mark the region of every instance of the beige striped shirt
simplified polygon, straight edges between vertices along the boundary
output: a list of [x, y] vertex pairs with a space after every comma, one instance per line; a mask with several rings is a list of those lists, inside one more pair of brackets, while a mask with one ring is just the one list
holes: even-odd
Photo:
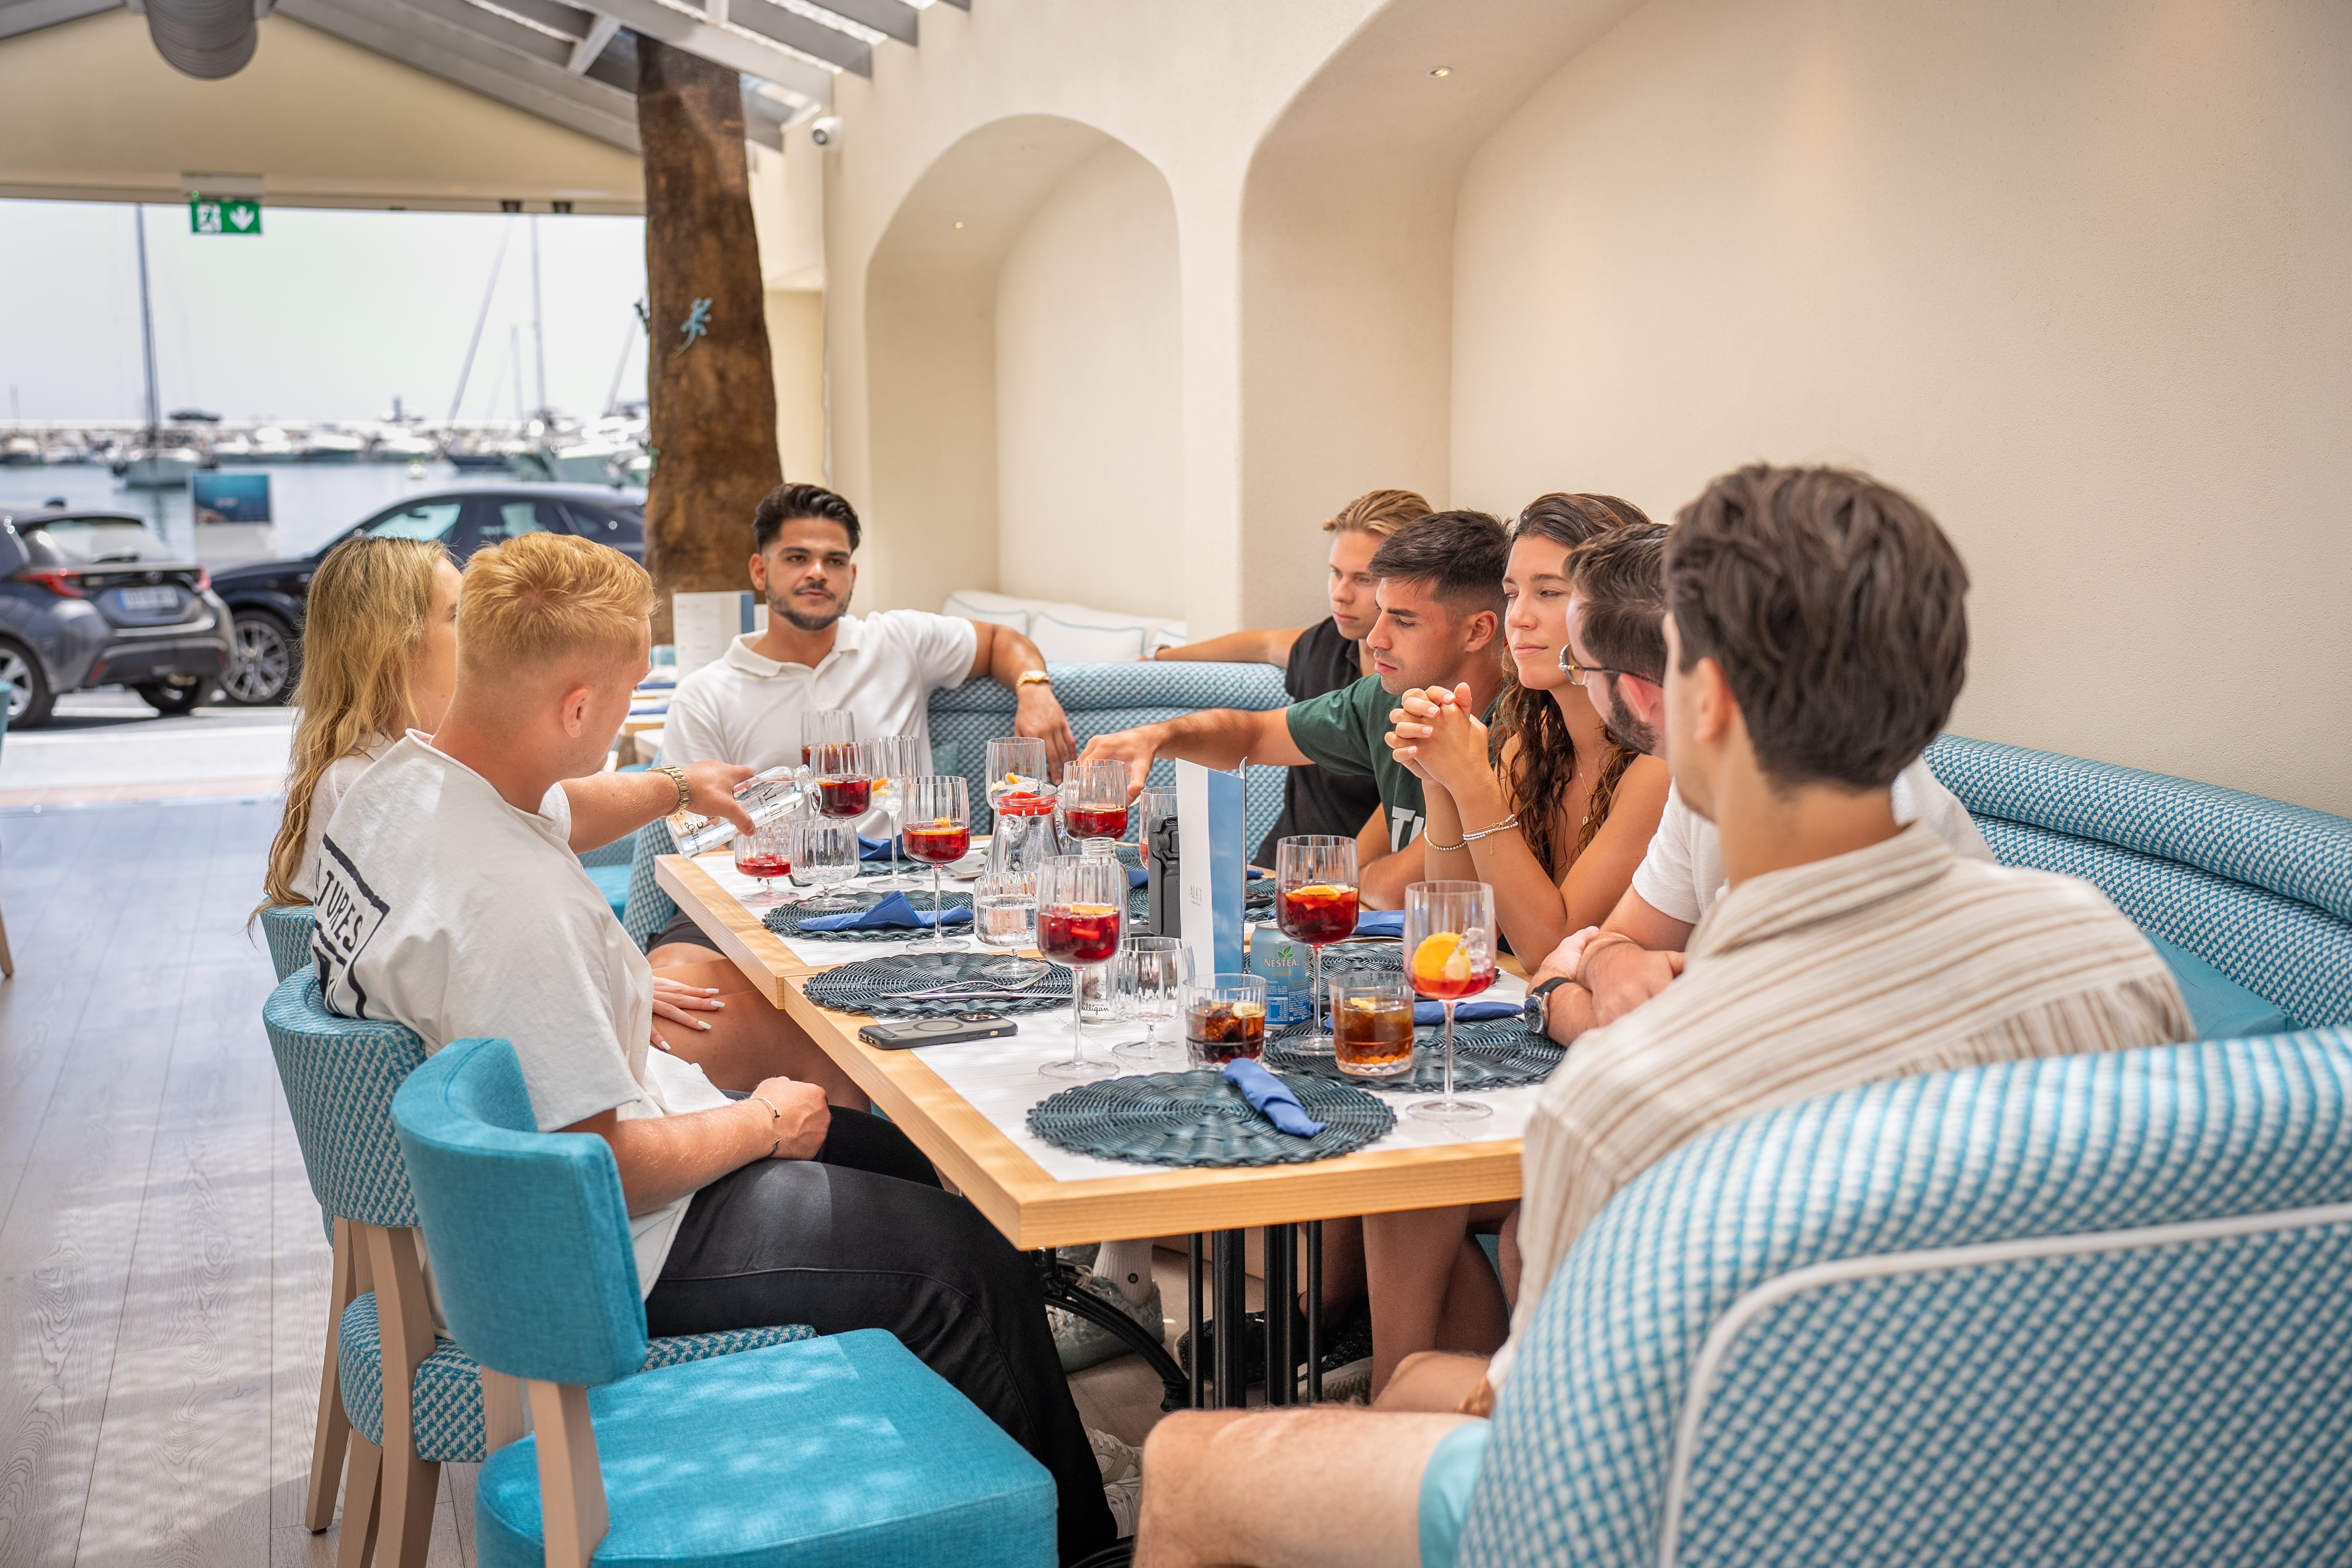
[[[1926, 826], [1914, 825], [1874, 847], [1745, 880], [1718, 899], [1692, 935], [1687, 969], [1666, 991], [1611, 1026], [1582, 1036], [1544, 1089], [1526, 1136], [1518, 1237], [1524, 1260], [1514, 1332], [1520, 1330], [1571, 1244], [1620, 1189], [1677, 1146], [1716, 1128], [1783, 1105], [1880, 1080], [2005, 1061], [2117, 1050], [2194, 1039], [2192, 1020], [2170, 971], [2138, 931], [2088, 882], [1959, 859]], [[1507, 1343], [1488, 1376], [1499, 1387], [1514, 1347]]]

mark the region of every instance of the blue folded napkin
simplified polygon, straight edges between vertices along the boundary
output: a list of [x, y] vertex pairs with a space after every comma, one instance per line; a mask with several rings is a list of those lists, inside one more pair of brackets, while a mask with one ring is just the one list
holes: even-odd
[[1129, 883], [1131, 889], [1144, 887], [1148, 882], [1148, 873], [1143, 867], [1132, 867], [1128, 870]]
[[[802, 931], [871, 930], [895, 928], [930, 928], [934, 920], [929, 911], [918, 911], [903, 894], [893, 893], [866, 911], [804, 918], [799, 925]], [[971, 923], [972, 916], [970, 908], [960, 907], [944, 910], [940, 918], [940, 925], [950, 925]]]
[[1358, 936], [1402, 937], [1403, 915], [1402, 910], [1360, 910], [1354, 933]]
[[[1495, 1000], [1472, 1000], [1457, 1004], [1454, 1015], [1458, 1024], [1520, 1018], [1523, 1009], [1518, 1003]], [[1435, 1000], [1416, 1002], [1414, 1012], [1416, 1025], [1435, 1026], [1443, 1022], [1443, 1005]]]
[[1266, 868], [1253, 865], [1246, 868], [1247, 880], [1255, 880], [1268, 877], [1275, 873]]
[[875, 839], [859, 834], [860, 852], [859, 857], [862, 862], [885, 861], [892, 858], [892, 840], [887, 838]]
[[1325, 1130], [1325, 1124], [1307, 1116], [1294, 1092], [1256, 1061], [1240, 1057], [1224, 1064], [1224, 1079], [1242, 1092], [1252, 1107], [1288, 1135], [1312, 1137]]

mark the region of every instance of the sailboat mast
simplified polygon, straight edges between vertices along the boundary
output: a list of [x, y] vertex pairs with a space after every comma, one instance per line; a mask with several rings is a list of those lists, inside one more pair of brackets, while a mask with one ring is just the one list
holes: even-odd
[[143, 220], [143, 205], [133, 204], [140, 289], [147, 443], [152, 446], [160, 423], [160, 402], [151, 298], [149, 267]]
[[541, 307], [538, 214], [532, 214], [530, 224], [532, 286], [532, 319], [536, 369], [537, 413], [541, 419], [547, 418], [549, 411], [545, 371], [543, 330]]
[[448, 423], [454, 425], [457, 418], [496, 289], [505, 253], [511, 237], [510, 219], [503, 229], [486, 289], [466, 354], [457, 389], [450, 406]]

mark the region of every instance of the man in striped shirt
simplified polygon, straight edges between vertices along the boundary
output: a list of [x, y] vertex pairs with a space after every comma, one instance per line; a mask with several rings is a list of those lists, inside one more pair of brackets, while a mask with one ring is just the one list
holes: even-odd
[[[1960, 859], [1925, 825], [1898, 826], [1890, 787], [1944, 724], [1965, 675], [1967, 573], [1942, 530], [1910, 499], [1857, 474], [1758, 466], [1723, 476], [1683, 514], [1669, 540], [1665, 751], [1682, 798], [1720, 830], [1728, 887], [1695, 929], [1681, 977], [1622, 1019], [1583, 1035], [1545, 1088], [1525, 1139], [1517, 1322], [1525, 1322], [1575, 1239], [1623, 1186], [1677, 1146], [1728, 1123], [1876, 1080], [2010, 1060], [2139, 1047], [2193, 1038], [2192, 1022], [2169, 970], [2134, 927], [2087, 883]], [[1148, 1567], [1216, 1563], [1451, 1564], [1486, 1438], [1485, 1414], [1512, 1360], [1507, 1342], [1493, 1359], [1428, 1354], [1405, 1363], [1373, 1408], [1175, 1415], [1160, 1425], [1147, 1448], [1139, 1563]]]

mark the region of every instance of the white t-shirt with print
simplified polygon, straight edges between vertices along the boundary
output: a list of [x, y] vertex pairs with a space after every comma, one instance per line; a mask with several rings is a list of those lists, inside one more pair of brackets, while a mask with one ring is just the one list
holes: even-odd
[[915, 735], [928, 744], [928, 700], [932, 690], [959, 687], [968, 676], [977, 653], [977, 628], [962, 618], [905, 610], [840, 618], [834, 647], [815, 666], [778, 663], [751, 650], [751, 635], [731, 641], [721, 658], [682, 677], [672, 697], [663, 730], [662, 758], [666, 763], [723, 762], [761, 769], [801, 763], [800, 718], [806, 711], [845, 710], [856, 715], [859, 739]]
[[328, 766], [314, 785], [301, 861], [292, 883], [293, 889], [304, 901], [315, 901], [316, 878], [320, 840], [336, 808], [352, 785], [391, 747], [392, 740], [380, 739], [369, 747], [336, 759]]
[[[1671, 787], [1666, 804], [1644, 858], [1633, 875], [1632, 888], [1659, 914], [1696, 925], [1727, 886], [1719, 830], [1684, 803], [1677, 789]], [[1904, 768], [1892, 784], [1893, 812], [1898, 826], [1922, 821], [1961, 858], [1990, 862], [1995, 859], [1964, 805], [1935, 778], [1923, 758]]]
[[[610, 1109], [625, 1119], [677, 1114], [730, 1103], [694, 1065], [651, 1048], [652, 970], [568, 847], [569, 805], [560, 786], [550, 790], [537, 813], [515, 809], [484, 779], [412, 730], [349, 789], [323, 833], [313, 943], [330, 1009], [346, 1017], [394, 1020], [417, 1032], [430, 1054], [459, 1038], [502, 1037], [515, 1047], [540, 1130], [553, 1132]], [[630, 1218], [641, 1291], [654, 1286], [690, 1196]]]

